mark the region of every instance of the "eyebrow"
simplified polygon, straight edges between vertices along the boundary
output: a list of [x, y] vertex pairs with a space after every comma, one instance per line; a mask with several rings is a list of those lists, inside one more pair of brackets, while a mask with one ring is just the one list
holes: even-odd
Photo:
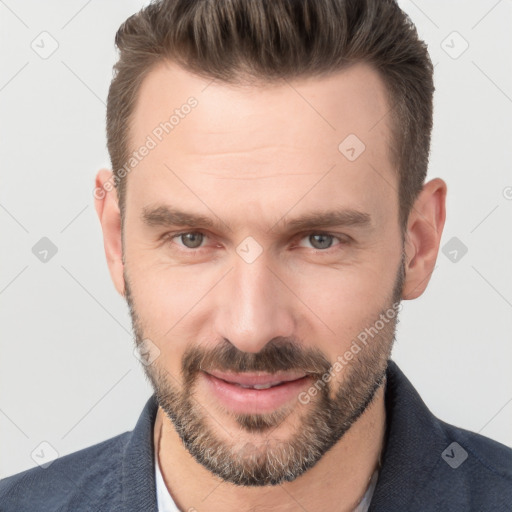
[[162, 205], [155, 207], [144, 207], [142, 213], [142, 219], [145, 224], [151, 227], [191, 226], [202, 228], [220, 228], [223, 223], [218, 220], [214, 220], [209, 217], [202, 215], [187, 212], [174, 208]]
[[[275, 223], [268, 231], [279, 232], [306, 230], [327, 227], [369, 227], [372, 220], [370, 214], [352, 209], [335, 210], [307, 213], [287, 221], [284, 217]], [[141, 216], [143, 223], [151, 227], [179, 227], [210, 228], [220, 230], [227, 227], [230, 231], [230, 226], [217, 218], [213, 218], [198, 214], [188, 212], [164, 205], [153, 207], [144, 207]], [[283, 226], [275, 229], [277, 225]]]

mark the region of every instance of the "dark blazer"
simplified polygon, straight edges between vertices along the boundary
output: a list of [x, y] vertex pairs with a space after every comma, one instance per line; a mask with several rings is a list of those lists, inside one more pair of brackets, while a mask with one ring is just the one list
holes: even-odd
[[[453, 511], [496, 512], [512, 511], [512, 449], [480, 435], [455, 427], [437, 419], [428, 409], [412, 385], [394, 362], [390, 360], [387, 375], [386, 399], [387, 421], [386, 444], [383, 454], [382, 465], [369, 512], [449, 512]], [[46, 468], [36, 467], [0, 480], [0, 512], [88, 511], [157, 512], [153, 444], [153, 427], [157, 409], [154, 395], [149, 398], [133, 431], [124, 433], [95, 445], [57, 459]], [[333, 512], [338, 508], [333, 504]]]

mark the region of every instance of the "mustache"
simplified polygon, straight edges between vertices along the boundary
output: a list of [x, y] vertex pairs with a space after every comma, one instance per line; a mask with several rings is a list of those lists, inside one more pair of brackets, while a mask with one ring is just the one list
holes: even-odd
[[200, 370], [208, 372], [213, 370], [240, 373], [262, 371], [272, 374], [283, 371], [301, 371], [310, 375], [322, 375], [330, 370], [331, 364], [319, 349], [307, 348], [295, 340], [279, 337], [271, 340], [260, 352], [252, 353], [242, 351], [226, 339], [220, 344], [212, 348], [208, 348], [196, 346], [186, 350], [183, 357], [181, 370], [185, 382], [191, 383]]

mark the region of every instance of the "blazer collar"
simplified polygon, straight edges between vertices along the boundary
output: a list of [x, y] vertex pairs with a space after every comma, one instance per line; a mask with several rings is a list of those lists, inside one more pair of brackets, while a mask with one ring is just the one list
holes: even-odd
[[146, 403], [137, 423], [125, 448], [122, 464], [122, 510], [128, 512], [138, 512], [142, 510], [150, 512], [157, 512], [154, 450], [153, 446], [153, 430], [158, 408], [155, 394], [153, 394]]
[[[430, 412], [415, 389], [393, 360], [389, 360], [385, 395], [386, 417], [386, 433], [379, 478], [374, 492], [369, 511], [384, 510], [391, 504], [401, 510], [417, 498], [420, 491], [431, 478], [433, 471], [442, 460], [440, 455], [447, 445], [446, 437], [438, 421]], [[141, 510], [157, 512], [155, 475], [154, 468], [153, 429], [158, 407], [154, 393], [147, 402], [125, 448], [122, 466], [122, 496], [123, 510], [130, 512], [137, 512]]]
[[437, 471], [440, 464], [445, 464], [440, 455], [449, 443], [439, 421], [429, 410], [413, 386], [393, 360], [388, 363], [385, 400], [387, 429], [385, 444], [377, 483], [368, 512], [387, 510], [410, 510], [412, 502], [421, 503], [420, 496], [425, 493], [425, 487], [431, 488], [433, 482], [442, 471]]

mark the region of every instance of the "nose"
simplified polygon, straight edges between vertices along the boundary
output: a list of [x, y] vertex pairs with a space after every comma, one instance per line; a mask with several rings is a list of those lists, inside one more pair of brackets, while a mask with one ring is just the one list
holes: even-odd
[[277, 272], [269, 267], [267, 259], [262, 255], [255, 261], [249, 264], [239, 257], [235, 260], [234, 267], [218, 289], [218, 307], [216, 315], [216, 333], [219, 338], [225, 338], [239, 349], [246, 352], [257, 353], [272, 339], [279, 336], [292, 336], [295, 326], [292, 310], [293, 302], [293, 296]]

